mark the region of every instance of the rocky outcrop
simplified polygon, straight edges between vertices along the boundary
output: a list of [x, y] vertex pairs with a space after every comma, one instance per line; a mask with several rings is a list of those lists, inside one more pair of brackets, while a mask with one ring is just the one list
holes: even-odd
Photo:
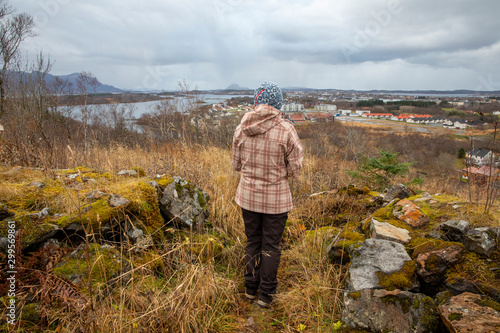
[[[420, 197], [399, 200], [387, 195], [386, 205], [378, 209], [367, 218], [357, 224], [357, 229], [351, 226], [353, 230], [362, 230], [367, 237], [372, 237], [362, 242], [349, 243], [349, 257], [351, 261], [349, 269], [348, 287], [344, 297], [343, 321], [352, 328], [379, 332], [443, 332], [447, 330], [437, 311], [437, 304], [443, 305], [455, 296], [465, 292], [487, 295], [495, 302], [500, 298], [500, 290], [496, 289], [488, 282], [474, 281], [474, 276], [486, 276], [494, 278], [498, 269], [488, 257], [497, 258], [499, 228], [471, 228], [467, 221], [455, 219], [439, 224], [434, 223], [448, 214], [453, 216], [462, 206], [453, 201], [454, 209], [444, 196], [425, 194]], [[328, 249], [330, 255], [346, 254], [331, 244]], [[474, 274], [474, 264], [463, 260], [477, 260], [479, 275]], [[461, 332], [454, 321], [455, 328], [446, 323], [451, 332]], [[443, 207], [445, 213], [436, 214], [432, 207]], [[471, 280], [460, 278], [462, 274], [469, 276]], [[492, 313], [493, 318], [499, 319], [500, 315]], [[420, 207], [413, 203], [418, 200]]]
[[429, 332], [437, 332], [439, 323], [436, 306], [431, 298], [422, 294], [418, 294], [405, 291], [396, 290], [392, 291], [382, 290], [364, 289], [357, 292], [351, 293], [346, 293], [344, 300], [344, 309], [342, 313], [342, 320], [349, 326], [376, 332], [420, 333]]
[[[107, 172], [101, 173], [85, 168], [54, 171], [57, 177], [38, 181], [32, 181], [26, 186], [23, 196], [13, 201], [12, 210], [8, 202], [0, 204], [0, 219], [9, 219], [16, 228], [23, 231], [21, 239], [21, 248], [25, 253], [34, 252], [52, 240], [59, 242], [63, 240], [70, 241], [72, 246], [78, 246], [85, 233], [92, 233], [101, 241], [124, 242], [139, 251], [148, 248], [152, 243], [151, 234], [155, 242], [162, 238], [161, 228], [169, 221], [173, 220], [180, 225], [189, 225], [202, 226], [208, 214], [207, 208], [208, 196], [206, 192], [188, 182], [178, 178], [174, 181], [169, 176], [159, 176], [152, 182], [140, 178], [144, 172], [139, 168], [123, 173], [125, 175], [135, 175], [133, 179], [119, 177]], [[59, 198], [68, 195], [68, 189], [74, 189], [83, 195], [71, 198], [72, 205], [67, 208], [59, 206]], [[7, 224], [1, 223], [0, 228], [0, 245], [4, 246], [4, 239], [7, 235]], [[85, 180], [93, 178], [99, 183], [99, 188]], [[127, 228], [127, 223], [134, 225], [133, 231]]]
[[443, 304], [438, 306], [438, 311], [443, 321], [450, 332], [468, 332], [487, 333], [500, 331], [500, 304], [484, 296], [466, 292], [456, 296], [452, 297]]
[[198, 187], [179, 177], [174, 177], [173, 182], [167, 185], [160, 200], [160, 208], [167, 218], [167, 222], [172, 222], [180, 226], [194, 227], [202, 227], [208, 215], [206, 207], [209, 197], [207, 193]]

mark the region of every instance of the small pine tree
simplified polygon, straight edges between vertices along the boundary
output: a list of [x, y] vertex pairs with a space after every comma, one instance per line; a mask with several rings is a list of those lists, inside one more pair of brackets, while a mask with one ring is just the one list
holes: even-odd
[[379, 153], [379, 157], [369, 158], [365, 156], [360, 156], [360, 163], [359, 163], [356, 171], [348, 170], [348, 174], [355, 178], [359, 179], [365, 182], [365, 184], [371, 187], [375, 187], [379, 190], [382, 190], [388, 187], [389, 183], [398, 175], [403, 175], [407, 173], [409, 169], [414, 163], [401, 163], [397, 161], [398, 153], [392, 153], [388, 151], [382, 150]]
[[458, 158], [465, 158], [465, 154], [466, 154], [465, 150], [463, 147], [459, 149], [458, 154]]

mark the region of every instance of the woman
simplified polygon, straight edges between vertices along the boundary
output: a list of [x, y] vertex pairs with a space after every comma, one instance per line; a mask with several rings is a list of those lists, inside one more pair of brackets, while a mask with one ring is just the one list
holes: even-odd
[[247, 240], [245, 251], [245, 270], [244, 274], [246, 291], [245, 296], [252, 300], [257, 298], [257, 292], [260, 288], [259, 306], [266, 308], [270, 307], [277, 287], [277, 274], [281, 252], [279, 244], [282, 237], [289, 211], [293, 208], [292, 198], [288, 182], [288, 178], [297, 176], [302, 167], [303, 149], [294, 126], [283, 118], [280, 110], [283, 100], [281, 90], [274, 82], [263, 82], [254, 92], [255, 109], [245, 115], [234, 133], [232, 162], [234, 170], [242, 172], [235, 200], [242, 210]]

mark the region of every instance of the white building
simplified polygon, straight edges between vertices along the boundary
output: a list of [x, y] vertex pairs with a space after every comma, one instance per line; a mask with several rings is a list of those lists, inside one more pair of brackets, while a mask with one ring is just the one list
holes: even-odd
[[357, 110], [356, 109], [355, 114], [359, 116], [363, 116], [365, 114], [370, 114], [370, 110]]
[[341, 109], [343, 110], [338, 110], [337, 113], [337, 115], [344, 116], [349, 116], [353, 113], [351, 112], [353, 111], [349, 110]]
[[318, 105], [315, 105], [314, 108], [315, 110], [322, 111], [335, 112], [337, 111], [337, 107], [336, 105], [326, 104], [322, 104]]
[[288, 104], [283, 104], [281, 110], [283, 112], [300, 112], [304, 111], [304, 105], [299, 103], [286, 103]]

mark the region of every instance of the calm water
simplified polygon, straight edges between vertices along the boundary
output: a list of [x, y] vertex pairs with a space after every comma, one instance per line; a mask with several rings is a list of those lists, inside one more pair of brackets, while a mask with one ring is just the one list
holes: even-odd
[[[148, 113], [154, 112], [157, 107], [161, 105], [162, 101], [148, 101], [150, 102], [127, 103], [119, 103], [112, 106], [117, 107], [119, 110], [124, 109], [128, 111], [131, 110], [131, 118], [140, 118], [143, 114]], [[199, 96], [208, 104], [212, 104], [224, 102], [228, 99], [235, 97], [253, 97], [253, 95], [219, 95], [207, 94]], [[79, 119], [81, 116], [81, 107], [76, 106], [73, 114], [75, 118]], [[185, 98], [181, 97], [175, 97], [173, 103], [180, 103], [179, 107], [182, 108], [182, 103], [185, 103]], [[110, 108], [110, 105], [99, 105], [95, 106], [91, 106], [96, 109], [105, 108]]]

